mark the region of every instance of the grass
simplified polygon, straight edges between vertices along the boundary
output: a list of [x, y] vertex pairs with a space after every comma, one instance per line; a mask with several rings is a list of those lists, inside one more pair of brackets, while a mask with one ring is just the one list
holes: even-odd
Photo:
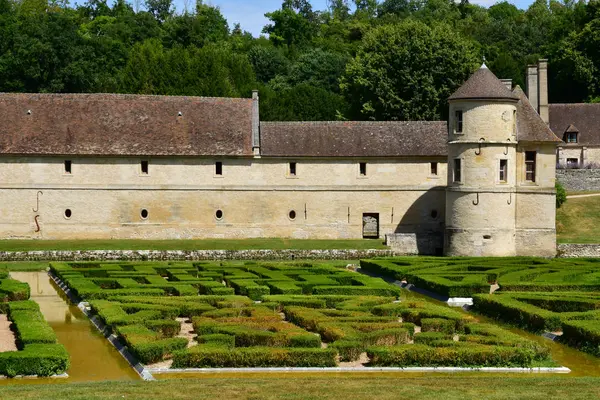
[[406, 398], [423, 400], [432, 399], [438, 400], [491, 399], [514, 400], [520, 399], [545, 400], [549, 398], [588, 399], [600, 398], [600, 378], [570, 378], [566, 376], [553, 376], [525, 375], [521, 377], [508, 376], [475, 377], [471, 375], [458, 375], [432, 374], [423, 376], [406, 374], [354, 374], [308, 375], [275, 374], [270, 376], [216, 375], [202, 376], [196, 379], [174, 379], [151, 382], [111, 382], [76, 384], [30, 385], [2, 386], [2, 398], [21, 399], [48, 399], [67, 398], [71, 400], [96, 399], [143, 399], [147, 400], [186, 399], [295, 399], [401, 399]]
[[17, 272], [31, 272], [42, 271], [48, 268], [48, 262], [40, 261], [33, 262], [0, 262], [0, 271], [5, 270]]
[[312, 240], [290, 239], [242, 239], [188, 240], [0, 240], [0, 251], [23, 251], [52, 250], [56, 251], [65, 250], [69, 251], [82, 250], [246, 250], [259, 249], [280, 250], [284, 249], [301, 250], [355, 249], [361, 250], [368, 249], [388, 249], [381, 240]]
[[559, 243], [600, 243], [600, 196], [596, 197], [570, 198], [561, 208], [557, 210], [557, 239]]

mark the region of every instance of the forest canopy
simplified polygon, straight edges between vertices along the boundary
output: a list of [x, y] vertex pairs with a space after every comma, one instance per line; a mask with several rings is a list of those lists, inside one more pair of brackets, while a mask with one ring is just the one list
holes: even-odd
[[242, 97], [250, 97], [252, 90], [258, 89], [261, 97], [261, 119], [266, 120], [432, 120], [445, 118], [448, 97], [486, 58], [486, 63], [499, 78], [507, 78], [524, 88], [526, 66], [542, 58], [549, 58], [550, 102], [600, 102], [600, 0], [537, 0], [524, 11], [505, 1], [486, 8], [471, 4], [466, 0], [457, 3], [451, 0], [329, 0], [326, 10], [314, 10], [309, 0], [283, 0], [281, 7], [266, 14], [269, 21], [258, 39], [236, 25], [231, 26], [218, 9], [199, 0], [192, 9], [177, 12], [171, 0], [124, 1], [88, 0], [85, 4], [70, 6], [66, 0], [0, 0], [0, 92], [61, 93], [118, 93]]

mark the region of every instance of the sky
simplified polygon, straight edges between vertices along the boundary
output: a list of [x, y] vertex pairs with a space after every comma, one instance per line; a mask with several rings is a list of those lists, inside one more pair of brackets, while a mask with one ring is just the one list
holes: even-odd
[[[239, 22], [244, 30], [251, 32], [255, 36], [259, 36], [263, 27], [269, 22], [264, 16], [265, 13], [281, 8], [282, 0], [205, 0], [205, 4], [209, 4], [219, 7], [222, 13], [228, 20], [230, 27]], [[326, 0], [310, 0], [314, 10], [325, 10], [327, 2]], [[486, 7], [494, 4], [499, 0], [471, 0], [471, 4], [478, 4]], [[534, 0], [515, 0], [510, 2], [516, 5], [520, 8], [527, 8]], [[183, 10], [185, 1], [194, 6], [195, 0], [173, 0], [178, 10]]]

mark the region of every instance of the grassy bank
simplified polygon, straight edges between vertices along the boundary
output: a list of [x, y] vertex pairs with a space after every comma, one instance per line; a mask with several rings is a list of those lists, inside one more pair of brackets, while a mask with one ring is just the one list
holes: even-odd
[[196, 250], [241, 250], [264, 249], [276, 250], [283, 249], [306, 250], [349, 249], [387, 249], [382, 240], [311, 240], [289, 239], [218, 239], [214, 240], [59, 240], [0, 240], [0, 251], [68, 250]]
[[79, 384], [32, 385], [4, 386], [0, 392], [4, 399], [48, 399], [67, 398], [71, 400], [88, 399], [145, 399], [149, 400], [184, 399], [324, 399], [396, 399], [407, 398], [423, 400], [463, 399], [535, 399], [546, 400], [550, 398], [591, 399], [600, 397], [600, 378], [578, 378], [538, 376], [508, 377], [504, 376], [480, 377], [455, 375], [451, 376], [434, 374], [416, 377], [410, 374], [369, 375], [345, 374], [321, 376], [291, 375], [264, 377], [238, 377], [230, 375], [219, 378], [211, 377], [183, 380], [168, 380], [153, 382], [111, 382]]
[[600, 243], [600, 196], [595, 197], [570, 198], [557, 212], [557, 238], [560, 243]]

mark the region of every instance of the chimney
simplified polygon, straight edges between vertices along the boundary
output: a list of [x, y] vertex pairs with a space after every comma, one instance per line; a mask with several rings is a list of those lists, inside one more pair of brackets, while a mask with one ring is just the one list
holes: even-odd
[[549, 111], [548, 88], [548, 75], [547, 71], [548, 67], [548, 59], [540, 59], [538, 62], [538, 68], [537, 66], [539, 85], [538, 83], [539, 107], [538, 112], [543, 121], [547, 124], [549, 124]]
[[538, 85], [538, 69], [536, 65], [528, 65], [527, 70], [527, 96], [531, 105], [532, 105], [535, 110], [539, 112], [539, 108]]
[[258, 90], [253, 90], [252, 95], [252, 143], [253, 151], [255, 156], [260, 156], [260, 128], [259, 105], [259, 94]]
[[500, 79], [500, 80], [508, 89], [512, 91], [513, 90], [512, 85], [512, 79]]

